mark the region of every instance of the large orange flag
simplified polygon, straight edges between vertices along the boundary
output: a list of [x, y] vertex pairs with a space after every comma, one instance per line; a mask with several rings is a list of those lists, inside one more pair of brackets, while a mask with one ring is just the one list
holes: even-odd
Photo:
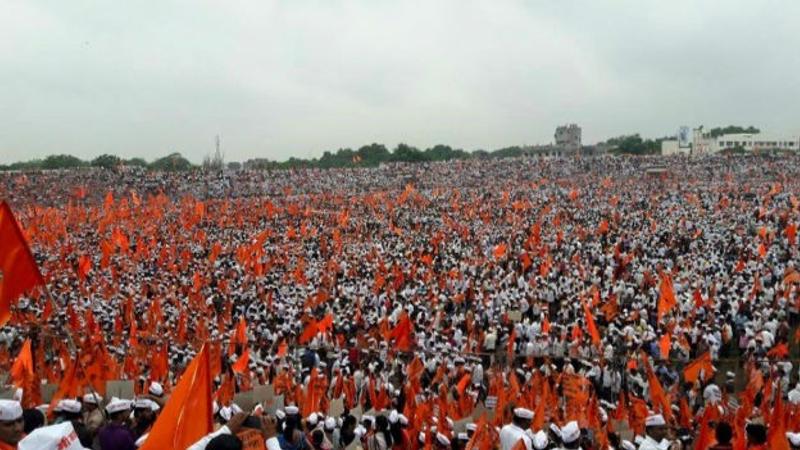
[[657, 315], [658, 320], [660, 321], [663, 315], [667, 313], [674, 308], [677, 304], [674, 292], [672, 279], [668, 274], [664, 273], [661, 276], [661, 281], [659, 289], [660, 293], [658, 302]]
[[10, 318], [10, 310], [12, 305], [22, 294], [38, 285], [44, 285], [44, 282], [22, 232], [8, 204], [3, 201], [0, 205], [0, 326], [5, 325]]
[[212, 384], [208, 346], [204, 345], [200, 352], [185, 370], [163, 410], [154, 424], [148, 438], [140, 449], [145, 450], [184, 450], [204, 436], [212, 431], [212, 402], [211, 398]]
[[391, 332], [391, 339], [394, 339], [397, 347], [401, 351], [406, 352], [410, 351], [413, 342], [411, 336], [413, 332], [413, 326], [407, 313], [403, 312], [400, 317], [397, 324]]

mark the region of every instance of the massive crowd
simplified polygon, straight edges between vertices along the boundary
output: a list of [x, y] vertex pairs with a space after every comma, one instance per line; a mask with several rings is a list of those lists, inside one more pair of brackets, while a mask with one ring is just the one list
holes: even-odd
[[[256, 404], [257, 428], [268, 449], [537, 449], [800, 448], [800, 384], [791, 360], [800, 297], [797, 236], [800, 159], [791, 157], [599, 158], [575, 159], [494, 159], [333, 170], [160, 173], [121, 169], [0, 174], [0, 193], [16, 214], [49, 289], [23, 297], [13, 309], [11, 322], [0, 330], [0, 363], [6, 372], [29, 341], [37, 383], [14, 383], [16, 400], [0, 402], [0, 448], [18, 448], [46, 422], [71, 423], [83, 448], [128, 450], [146, 444], [148, 433], [185, 369], [205, 344], [211, 353], [216, 431], [189, 448], [241, 449], [239, 433], [254, 416], [235, 402], [236, 395], [269, 384], [282, 405]], [[107, 380], [134, 380], [136, 399], [103, 398]], [[42, 402], [38, 380], [61, 383], [52, 406]]]

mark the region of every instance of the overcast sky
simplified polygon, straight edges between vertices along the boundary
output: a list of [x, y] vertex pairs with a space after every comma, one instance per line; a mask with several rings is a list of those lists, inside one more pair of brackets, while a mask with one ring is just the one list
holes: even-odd
[[800, 134], [800, 0], [700, 0], [418, 1], [166, 1], [0, 0], [0, 163], [64, 152], [88, 159], [103, 153], [151, 159], [178, 150], [197, 163], [213, 150], [215, 134], [220, 134], [227, 160], [321, 156], [323, 151], [378, 142], [391, 148], [401, 141], [423, 148], [442, 142], [468, 150], [550, 142], [556, 125], [573, 122], [583, 126], [585, 143], [632, 131], [653, 137], [674, 133], [680, 125], [752, 124], [774, 133]]

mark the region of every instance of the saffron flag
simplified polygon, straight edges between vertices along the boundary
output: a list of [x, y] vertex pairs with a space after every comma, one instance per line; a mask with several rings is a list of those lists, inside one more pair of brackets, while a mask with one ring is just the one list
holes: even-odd
[[398, 350], [405, 352], [410, 351], [413, 343], [411, 336], [413, 332], [413, 326], [407, 313], [403, 312], [400, 317], [397, 324], [391, 332], [390, 338], [395, 340]]
[[30, 339], [26, 339], [10, 370], [10, 379], [16, 387], [23, 387], [27, 378], [32, 377], [34, 373], [33, 368], [34, 363], [31, 348], [31, 343]]
[[237, 360], [230, 368], [236, 373], [243, 374], [248, 370], [248, 366], [250, 357], [250, 351], [248, 347]]
[[143, 450], [184, 450], [212, 431], [212, 402], [211, 397], [212, 383], [208, 345], [204, 345], [202, 349], [185, 370], [163, 410], [156, 420], [146, 441], [139, 449]]
[[506, 253], [507, 249], [507, 245], [505, 243], [501, 243], [494, 247], [493, 254], [495, 260], [498, 260], [502, 258]]
[[713, 377], [714, 368], [711, 359], [710, 353], [708, 351], [688, 364], [684, 369], [684, 380], [693, 383], [697, 381], [701, 371], [703, 372], [704, 378], [706, 381]]
[[677, 305], [677, 301], [675, 297], [672, 280], [668, 274], [662, 273], [661, 276], [661, 281], [659, 289], [660, 296], [659, 294], [657, 317], [660, 322], [662, 316], [672, 310]]
[[766, 353], [768, 357], [774, 357], [780, 359], [786, 358], [789, 354], [789, 350], [786, 343], [782, 343], [776, 345], [770, 350]]
[[669, 358], [670, 351], [671, 347], [671, 337], [669, 333], [666, 333], [660, 338], [659, 343], [659, 351], [661, 359], [665, 360]]
[[591, 312], [585, 300], [583, 300], [582, 303], [585, 316], [585, 319], [587, 326], [593, 345], [600, 347], [601, 343], [601, 338], [593, 317]]
[[42, 277], [21, 230], [10, 208], [6, 202], [1, 202], [0, 207], [0, 326], [6, 325], [11, 315], [11, 307], [21, 295], [38, 285], [45, 285]]

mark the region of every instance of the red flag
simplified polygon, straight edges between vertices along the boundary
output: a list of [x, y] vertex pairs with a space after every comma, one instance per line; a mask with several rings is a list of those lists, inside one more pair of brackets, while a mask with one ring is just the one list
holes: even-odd
[[797, 225], [793, 223], [787, 225], [784, 231], [787, 238], [787, 240], [790, 246], [794, 246], [796, 242], [797, 229]]
[[10, 318], [10, 311], [11, 307], [21, 295], [38, 285], [45, 284], [20, 228], [10, 208], [6, 202], [1, 202], [0, 207], [0, 326], [5, 325]]
[[210, 366], [208, 346], [204, 345], [200, 352], [193, 360], [185, 370], [163, 410], [156, 420], [147, 439], [140, 449], [145, 450], [181, 450], [185, 449], [212, 431], [212, 403], [211, 396], [212, 380], [210, 372]]

